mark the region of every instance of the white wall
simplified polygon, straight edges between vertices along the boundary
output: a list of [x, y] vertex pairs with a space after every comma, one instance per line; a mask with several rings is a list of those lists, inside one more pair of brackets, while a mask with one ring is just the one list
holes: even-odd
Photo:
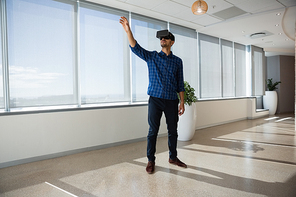
[[294, 96], [295, 84], [294, 85], [295, 79], [295, 57], [293, 56], [285, 56], [279, 55], [281, 56], [277, 56], [267, 57], [267, 79], [272, 78], [273, 82], [280, 81], [282, 82], [277, 86], [278, 89], [276, 90], [278, 94], [278, 104], [276, 113], [287, 113], [294, 112], [295, 108], [294, 104], [295, 104], [294, 100], [295, 100]]
[[221, 124], [238, 120], [246, 119], [248, 117], [247, 110], [248, 109], [247, 102], [248, 99], [236, 99], [234, 100], [225, 100], [205, 101], [197, 102], [196, 105], [197, 118], [196, 119], [196, 128], [198, 129]]
[[[113, 143], [146, 137], [148, 128], [147, 117], [147, 106], [139, 106], [137, 107], [128, 107], [101, 109], [60, 112], [19, 115], [0, 116], [0, 164], [7, 162], [63, 152], [102, 145], [110, 143]], [[160, 133], [165, 132], [165, 127], [161, 127]]]
[[[146, 138], [148, 129], [147, 116], [147, 106], [135, 106], [133, 107], [124, 107], [103, 109], [85, 110], [59, 112], [16, 115], [0, 116], [0, 168], [12, 165], [43, 159], [50, 154], [49, 158], [65, 154], [70, 151], [79, 152], [79, 150], [92, 147], [95, 148], [104, 145], [140, 139], [144, 140]], [[247, 111], [249, 109], [254, 111], [255, 99], [249, 99], [244, 99], [227, 100], [213, 101], [201, 101], [196, 103], [197, 118], [196, 119], [196, 128], [203, 128], [244, 119], [251, 118], [252, 114]], [[165, 119], [163, 118], [159, 134], [166, 135], [166, 130]]]

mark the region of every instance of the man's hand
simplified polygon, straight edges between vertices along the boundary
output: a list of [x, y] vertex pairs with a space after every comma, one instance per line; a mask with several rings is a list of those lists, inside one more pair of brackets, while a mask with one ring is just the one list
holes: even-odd
[[183, 115], [185, 111], [185, 107], [184, 102], [181, 102], [179, 105], [179, 111], [178, 112], [179, 116]]
[[126, 17], [122, 16], [119, 21], [121, 24], [124, 30], [127, 34], [129, 42], [131, 47], [134, 47], [136, 45], [136, 41], [133, 36], [132, 34], [128, 20], [127, 21]]
[[127, 21], [126, 17], [122, 16], [120, 19], [120, 23], [122, 24], [123, 28], [127, 34], [130, 30], [130, 28], [128, 20]]
[[185, 111], [184, 98], [184, 92], [179, 92], [180, 101], [179, 110], [178, 112], [179, 116], [183, 115]]

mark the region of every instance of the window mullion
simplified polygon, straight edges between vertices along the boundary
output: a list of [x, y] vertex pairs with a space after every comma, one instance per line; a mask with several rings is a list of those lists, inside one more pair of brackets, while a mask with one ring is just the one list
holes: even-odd
[[222, 98], [224, 97], [223, 90], [223, 81], [224, 83], [223, 78], [223, 65], [224, 67], [222, 60], [222, 49], [221, 38], [219, 38], [219, 54], [220, 70], [220, 74], [221, 78], [220, 83], [220, 94]]
[[79, 44], [79, 40], [80, 42], [79, 35], [79, 1], [75, 4], [74, 9], [74, 73], [73, 79], [74, 81], [74, 88], [73, 86], [74, 92], [74, 97], [76, 101], [78, 107], [81, 107], [81, 99], [80, 80], [80, 61]]
[[1, 31], [2, 49], [2, 57], [3, 77], [3, 85], [4, 107], [5, 111], [10, 111], [10, 100], [9, 81], [9, 77], [8, 58], [8, 54], [7, 27], [7, 21], [6, 4], [6, 0], [2, 0], [1, 3], [1, 27], [2, 33]]
[[[130, 68], [129, 77], [129, 83], [130, 81], [129, 86], [130, 102], [132, 103], [134, 102], [133, 93], [133, 72], [132, 57], [132, 53], [130, 49], [128, 50], [129, 56], [129, 70]], [[129, 19], [130, 27], [132, 27], [132, 14], [133, 13], [129, 12]], [[129, 44], [128, 45], [129, 47]]]
[[236, 74], [236, 70], [235, 55], [235, 47], [234, 42], [232, 42], [232, 46], [233, 60], [232, 64], [233, 68], [233, 83], [234, 85], [233, 88], [235, 98], [237, 96], [236, 89], [236, 76], [237, 78]]

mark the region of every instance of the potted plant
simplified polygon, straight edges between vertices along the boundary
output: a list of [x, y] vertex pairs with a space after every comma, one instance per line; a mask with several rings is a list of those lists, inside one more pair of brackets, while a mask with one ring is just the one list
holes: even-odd
[[266, 83], [267, 91], [265, 91], [265, 95], [263, 97], [263, 103], [264, 109], [269, 109], [269, 115], [274, 115], [277, 109], [277, 103], [278, 99], [277, 92], [275, 91], [277, 88], [276, 86], [280, 83], [282, 82], [280, 81], [278, 81], [273, 83], [272, 78], [268, 79], [267, 78]]
[[178, 132], [178, 140], [183, 141], [188, 141], [192, 139], [195, 133], [195, 102], [197, 101], [197, 97], [195, 95], [195, 89], [191, 87], [187, 81], [184, 81], [184, 89], [185, 87], [184, 97], [185, 111], [183, 115], [179, 117]]

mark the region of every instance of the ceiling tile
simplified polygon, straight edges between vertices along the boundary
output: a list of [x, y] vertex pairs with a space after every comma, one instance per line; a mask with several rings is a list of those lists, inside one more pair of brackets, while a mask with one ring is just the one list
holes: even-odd
[[279, 2], [280, 2], [286, 6], [288, 7], [289, 6], [295, 6], [296, 5], [296, 1], [294, 0], [279, 0]]
[[262, 8], [258, 9], [257, 9], [251, 13], [267, 12], [265, 11], [280, 9], [280, 8], [284, 8], [284, 6], [280, 4], [276, 3], [275, 3], [271, 5], [270, 5], [267, 7]]
[[204, 26], [206, 26], [216, 23], [223, 21], [209, 15], [202, 15], [202, 17], [196, 19], [191, 22]]
[[192, 5], [195, 1], [196, 0], [172, 0], [170, 1], [175, 2], [186, 6], [191, 7]]
[[183, 24], [180, 26], [183, 26], [197, 30], [202, 28], [204, 27], [195, 23], [184, 20], [178, 19], [174, 19], [169, 23], [173, 24], [177, 24], [178, 25]]
[[265, 11], [273, 9], [283, 8], [284, 6], [278, 2], [274, 0], [259, 0], [261, 1], [255, 0], [250, 0], [248, 1], [244, 1], [243, 3], [237, 4], [236, 3], [236, 7], [237, 7], [247, 12], [256, 13], [256, 11], [260, 10], [261, 11]]
[[231, 7], [226, 9], [215, 13], [212, 15], [214, 15], [225, 20], [228, 19], [239, 16], [245, 14], [246, 14], [246, 12], [234, 6]]
[[191, 8], [188, 8], [183, 11], [175, 15], [176, 18], [178, 18], [189, 21], [192, 21], [202, 16], [197, 15], [194, 15], [192, 12]]
[[228, 8], [232, 7], [233, 5], [225, 1], [217, 0], [205, 0], [205, 1], [208, 5], [208, 9], [207, 13], [210, 14], [215, 13]]
[[148, 0], [150, 1], [144, 0], [126, 0], [126, 3], [140, 7], [142, 7], [146, 9], [151, 9], [163, 3], [169, 1], [167, 0]]
[[188, 9], [188, 7], [171, 1], [166, 1], [168, 2], [165, 2], [159, 5], [152, 9], [154, 11], [164, 14], [172, 16], [174, 16], [179, 13], [183, 12], [183, 11]]
[[250, 0], [228, 0], [226, 1], [234, 5], [240, 4], [246, 2]]

